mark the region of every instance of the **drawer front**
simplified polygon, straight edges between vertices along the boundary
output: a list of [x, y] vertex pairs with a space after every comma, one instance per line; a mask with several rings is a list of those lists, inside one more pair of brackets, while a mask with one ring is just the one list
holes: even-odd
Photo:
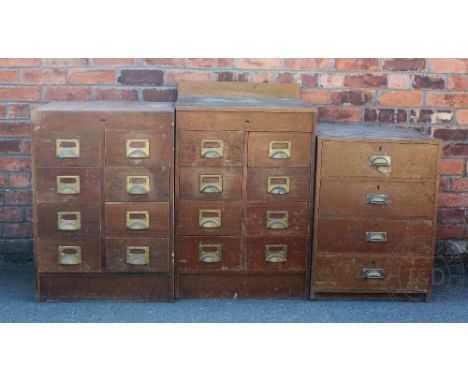
[[93, 166], [97, 167], [101, 165], [102, 149], [102, 132], [95, 130], [78, 129], [74, 131], [64, 129], [64, 131], [45, 131], [41, 130], [33, 132], [34, 155], [35, 165], [38, 167], [76, 167]]
[[37, 214], [36, 219], [37, 233], [39, 237], [100, 237], [101, 227], [101, 205], [97, 203], [37, 203]]
[[248, 150], [248, 165], [252, 167], [311, 167], [312, 142], [313, 136], [309, 133], [288, 133], [249, 133]]
[[208, 167], [190, 168], [184, 167], [179, 169], [180, 185], [179, 194], [180, 200], [197, 200], [210, 201], [233, 200], [242, 200], [242, 168], [230, 168]]
[[133, 202], [160, 201], [169, 201], [169, 168], [156, 168], [152, 169], [142, 168], [116, 167], [105, 168], [105, 191], [106, 201], [129, 201]]
[[249, 168], [247, 179], [247, 200], [252, 201], [284, 202], [291, 201], [310, 201], [311, 197], [310, 188], [310, 168], [304, 168], [274, 169], [258, 168]]
[[35, 168], [35, 196], [37, 202], [95, 202], [101, 199], [101, 170], [98, 168]]
[[215, 270], [241, 270], [241, 241], [239, 237], [232, 237], [220, 236], [216, 237], [186, 236], [180, 236], [178, 244], [178, 267], [179, 271], [192, 271]]
[[355, 252], [378, 253], [386, 253], [428, 256], [433, 256], [433, 224], [432, 220], [349, 220], [318, 218], [317, 245], [317, 251], [324, 252]]
[[156, 239], [136, 238], [134, 239], [106, 239], [106, 270], [110, 272], [170, 272], [169, 239]]
[[241, 225], [242, 217], [241, 215], [242, 207], [240, 202], [203, 202], [179, 201], [178, 214], [179, 221], [178, 226], [179, 234], [184, 235], [241, 235]]
[[364, 255], [360, 254], [319, 254], [313, 256], [312, 273], [312, 287], [318, 291], [326, 291], [387, 292], [406, 292], [431, 290], [433, 257], [421, 257], [389, 256], [385, 254]]
[[309, 212], [308, 203], [300, 203], [268, 204], [249, 203], [247, 206], [247, 235], [263, 237], [272, 236], [307, 236], [309, 232], [309, 221], [308, 216]]
[[36, 252], [36, 262], [38, 272], [91, 272], [101, 272], [101, 246], [99, 238], [92, 239], [76, 238], [38, 238]]
[[321, 176], [364, 177], [393, 178], [435, 179], [437, 173], [438, 159], [438, 146], [430, 144], [420, 144], [377, 142], [333, 141], [324, 141], [322, 146], [321, 165]]
[[168, 236], [170, 231], [169, 222], [170, 224], [169, 203], [159, 203], [151, 202], [141, 203], [135, 202], [133, 203], [106, 203], [105, 207], [106, 237], [143, 237]]
[[181, 130], [179, 137], [179, 166], [242, 166], [243, 158], [243, 133], [236, 131], [185, 131]]
[[105, 136], [105, 148], [106, 156], [105, 161], [107, 166], [138, 167], [147, 167], [152, 168], [157, 167], [164, 168], [171, 167], [170, 160], [173, 155], [173, 150], [172, 137], [165, 133], [159, 133], [152, 131], [106, 131]]
[[408, 217], [412, 216], [427, 217], [432, 217], [434, 212], [435, 194], [435, 182], [407, 182], [403, 183], [372, 181], [355, 181], [345, 178], [332, 179], [324, 177], [320, 184], [320, 196], [319, 215], [355, 216], [395, 216]]
[[252, 270], [290, 271], [306, 271], [307, 245], [307, 237], [272, 237], [270, 238], [249, 238], [247, 241], [247, 269]]

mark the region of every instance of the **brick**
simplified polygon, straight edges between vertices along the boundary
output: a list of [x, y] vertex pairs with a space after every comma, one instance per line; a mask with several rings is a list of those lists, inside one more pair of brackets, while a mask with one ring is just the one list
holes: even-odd
[[188, 58], [186, 66], [190, 68], [216, 68], [233, 67], [233, 59], [229, 58]]
[[441, 174], [463, 174], [464, 172], [464, 164], [463, 160], [453, 159], [442, 159], [441, 162]]
[[15, 153], [17, 154], [21, 152], [21, 140], [0, 140], [0, 154]]
[[3, 187], [8, 185], [8, 180], [9, 176], [8, 175], [4, 175], [0, 174], [0, 187]]
[[166, 84], [174, 85], [181, 81], [185, 80], [198, 81], [209, 81], [212, 79], [211, 72], [184, 71], [185, 72], [168, 72], [166, 75]]
[[361, 108], [340, 108], [320, 107], [318, 114], [318, 120], [322, 122], [328, 121], [329, 122], [360, 122]]
[[145, 65], [153, 65], [155, 66], [166, 67], [181, 68], [185, 67], [185, 60], [182, 58], [146, 58], [142, 60]]
[[344, 82], [344, 78], [342, 75], [336, 74], [321, 74], [320, 79], [320, 87], [329, 88], [339, 88], [343, 87]]
[[43, 59], [43, 65], [49, 67], [85, 67], [89, 64], [89, 60], [86, 58], [47, 58]]
[[3, 119], [5, 116], [6, 111], [7, 107], [6, 105], [1, 105], [0, 103], [0, 119]]
[[432, 129], [432, 135], [436, 138], [438, 138], [444, 140], [467, 140], [468, 138], [468, 129], [445, 128], [444, 128], [434, 128], [436, 129]]
[[8, 190], [6, 193], [6, 199], [5, 204], [8, 205], [31, 205], [32, 203], [32, 194], [31, 190]]
[[0, 240], [0, 261], [13, 261], [17, 262], [19, 261], [28, 262], [32, 261], [33, 245], [33, 239], [19, 239], [17, 238], [13, 240]]
[[454, 144], [449, 144], [444, 147], [442, 151], [443, 155], [446, 156], [460, 156], [466, 158], [468, 158], [468, 144], [458, 143], [452, 143]]
[[436, 235], [438, 239], [458, 239], [463, 238], [464, 229], [464, 225], [459, 225], [455, 226], [438, 226], [437, 229], [437, 235]]
[[267, 83], [272, 82], [272, 76], [273, 76], [272, 72], [268, 71], [264, 71], [262, 72], [254, 72], [250, 73], [250, 79], [252, 82], [256, 82], [258, 83], [262, 82], [263, 83]]
[[468, 90], [468, 76], [449, 76], [448, 79], [448, 83], [447, 88], [451, 90]]
[[235, 81], [244, 82], [248, 82], [249, 78], [249, 73], [244, 73], [232, 72], [224, 71], [222, 72], [216, 72], [216, 75], [217, 81], [224, 81], [228, 82]]
[[451, 176], [441, 175], [440, 178], [439, 187], [441, 191], [450, 191], [451, 189]]
[[33, 212], [32, 207], [23, 207], [24, 211], [24, 220], [30, 222], [34, 221], [33, 220]]
[[96, 100], [100, 101], [105, 100], [130, 101], [137, 101], [137, 91], [132, 89], [108, 88], [101, 88], [95, 90]]
[[363, 74], [361, 75], [350, 75], [345, 77], [344, 83], [346, 87], [359, 88], [381, 88], [387, 86], [387, 75], [381, 75]]
[[92, 62], [94, 66], [129, 66], [135, 65], [135, 59], [133, 58], [94, 58], [93, 57]]
[[393, 123], [405, 123], [407, 120], [407, 114], [406, 110], [400, 109], [365, 109], [364, 114], [364, 121], [367, 122]]
[[465, 210], [463, 209], [439, 209], [438, 212], [438, 223], [441, 224], [447, 225], [448, 224], [465, 224], [466, 222]]
[[335, 69], [338, 71], [376, 71], [378, 68], [378, 58], [335, 58]]
[[429, 93], [427, 99], [427, 105], [430, 107], [445, 107], [464, 108], [468, 107], [468, 93]]
[[142, 90], [142, 97], [144, 101], [155, 102], [174, 102], [177, 98], [177, 88], [149, 88]]
[[328, 91], [324, 90], [302, 90], [301, 93], [301, 99], [306, 102], [308, 103], [315, 104], [328, 104], [329, 102], [329, 96]]
[[164, 80], [164, 73], [160, 70], [122, 70], [120, 75], [117, 80], [119, 83], [127, 85], [159, 85], [163, 84]]
[[391, 73], [387, 75], [388, 84], [388, 88], [395, 89], [408, 89], [410, 84], [410, 76], [407, 74], [396, 73]]
[[412, 85], [414, 89], [444, 89], [445, 87], [445, 82], [443, 78], [432, 76], [415, 75]]
[[30, 223], [7, 223], [3, 224], [3, 237], [11, 238], [18, 237], [25, 238], [32, 237], [33, 233], [32, 224]]
[[31, 154], [31, 141], [29, 140], [25, 141], [23, 141], [23, 151], [21, 151], [25, 154]]
[[374, 94], [368, 91], [341, 91], [339, 92], [335, 92], [331, 93], [331, 99], [333, 104], [340, 105], [362, 105], [369, 104], [373, 102]]
[[6, 118], [11, 119], [29, 119], [30, 115], [29, 104], [11, 104], [7, 106]]
[[0, 169], [2, 169], [2, 171], [10, 171], [14, 172], [21, 171], [30, 171], [31, 167], [31, 158], [15, 157], [16, 158], [6, 157], [0, 157]]
[[28, 188], [31, 186], [30, 177], [27, 175], [15, 175], [11, 174], [9, 180], [9, 185], [13, 187], [20, 188]]
[[468, 207], [468, 193], [459, 193], [445, 192], [441, 192], [439, 195], [439, 206], [444, 207]]
[[86, 101], [91, 100], [91, 88], [87, 87], [57, 87], [47, 87], [45, 93], [45, 100], [50, 101]]
[[281, 59], [277, 58], [239, 58], [237, 61], [237, 67], [243, 69], [278, 69], [281, 65]]
[[450, 123], [453, 118], [453, 111], [449, 110], [439, 110], [421, 109], [416, 110], [411, 110], [410, 122], [415, 123]]
[[298, 82], [298, 78], [297, 73], [289, 72], [282, 72], [278, 73], [276, 78], [276, 82], [281, 83], [296, 83]]
[[317, 87], [318, 85], [318, 75], [316, 74], [301, 74], [301, 80], [302, 86], [311, 87]]
[[0, 122], [0, 137], [5, 137], [26, 136], [30, 136], [31, 134], [31, 125], [29, 124], [20, 123], [4, 122]]
[[101, 71], [76, 71], [69, 74], [68, 82], [72, 84], [113, 84], [115, 79], [115, 74], [113, 70], [103, 70]]
[[379, 112], [377, 109], [365, 109], [364, 114], [364, 122], [378, 122]]
[[37, 85], [46, 84], [64, 84], [66, 81], [66, 71], [61, 69], [54, 69], [50, 70], [46, 69], [29, 69], [27, 70], [23, 70], [22, 73], [21, 83], [28, 84], [39, 84]]
[[468, 59], [440, 59], [431, 59], [432, 67], [432, 72], [445, 73], [468, 73]]
[[426, 60], [422, 58], [393, 58], [391, 59], [384, 59], [383, 66], [383, 70], [394, 71], [424, 71], [426, 68]]
[[468, 178], [466, 177], [464, 178], [454, 178], [453, 181], [452, 187], [452, 191], [461, 192], [468, 192]]
[[18, 71], [16, 70], [0, 70], [0, 83], [13, 83], [17, 82], [18, 78]]
[[32, 58], [0, 58], [0, 67], [23, 67], [36, 66], [40, 65], [40, 59]]
[[289, 58], [285, 60], [285, 67], [289, 69], [298, 70], [326, 70], [328, 67], [328, 59], [318, 58]]
[[465, 124], [468, 125], [468, 110], [457, 110], [456, 113], [456, 119], [457, 123], [461, 124]]
[[23, 213], [21, 208], [17, 207], [0, 207], [0, 221], [3, 222], [17, 222], [22, 220], [22, 215]]
[[37, 86], [18, 86], [14, 87], [0, 87], [0, 100], [9, 101], [38, 101], [40, 98], [40, 88]]
[[422, 106], [423, 98], [421, 92], [413, 91], [383, 91], [378, 98], [378, 104], [384, 106], [397, 106], [401, 107]]

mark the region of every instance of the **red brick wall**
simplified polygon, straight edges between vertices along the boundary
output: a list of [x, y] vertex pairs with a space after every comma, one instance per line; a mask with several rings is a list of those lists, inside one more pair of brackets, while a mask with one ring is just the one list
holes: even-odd
[[182, 79], [209, 81], [297, 82], [303, 86], [302, 96], [304, 100], [318, 106], [318, 122], [369, 124], [399, 124], [433, 135], [444, 140], [439, 218], [438, 236], [447, 253], [466, 253], [467, 239], [468, 183], [468, 59], [244, 59], [76, 59], [0, 59], [0, 259], [21, 261], [31, 258], [32, 239], [31, 215], [30, 142], [30, 110], [41, 103], [52, 101], [89, 100], [167, 101], [176, 99], [176, 83]]

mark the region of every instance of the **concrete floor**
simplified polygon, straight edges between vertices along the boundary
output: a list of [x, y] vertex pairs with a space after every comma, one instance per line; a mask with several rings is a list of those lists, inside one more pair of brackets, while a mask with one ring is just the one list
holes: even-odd
[[468, 283], [466, 279], [467, 267], [460, 259], [449, 261], [443, 260], [436, 262], [432, 302], [358, 301], [307, 301], [298, 299], [280, 300], [241, 300], [221, 299], [179, 300], [173, 303], [147, 303], [98, 301], [39, 303], [34, 301], [34, 277], [32, 264], [0, 264], [0, 322], [167, 322], [282, 322], [287, 323], [310, 322], [468, 322]]

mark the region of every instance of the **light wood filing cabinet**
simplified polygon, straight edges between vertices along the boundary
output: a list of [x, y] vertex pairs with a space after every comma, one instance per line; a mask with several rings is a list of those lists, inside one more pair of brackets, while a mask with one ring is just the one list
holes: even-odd
[[296, 85], [230, 83], [210, 83], [180, 82], [179, 97], [176, 106], [176, 261], [178, 293], [180, 297], [267, 297], [306, 296], [311, 234], [312, 186], [315, 110], [298, 99], [300, 90]]
[[323, 125], [317, 128], [317, 164], [311, 292], [311, 298], [344, 294], [364, 294], [374, 297], [423, 297], [430, 298], [431, 290], [439, 178], [440, 143], [437, 139], [401, 127], [347, 126], [336, 127]]
[[47, 104], [33, 112], [33, 162], [35, 257], [37, 276], [37, 299], [42, 300], [73, 299], [113, 299], [172, 300], [174, 296], [173, 259], [173, 201], [174, 103], [74, 102]]

